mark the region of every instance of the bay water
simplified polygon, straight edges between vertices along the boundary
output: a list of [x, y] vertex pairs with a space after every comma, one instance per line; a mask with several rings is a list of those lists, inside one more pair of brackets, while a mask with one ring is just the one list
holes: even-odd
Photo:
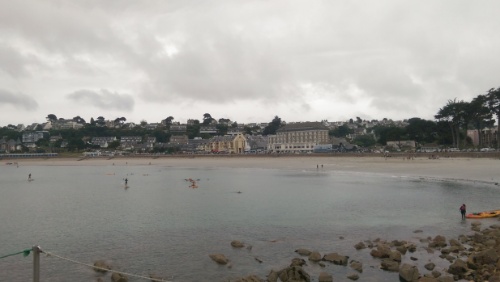
[[[154, 165], [62, 166], [18, 166], [1, 164], [0, 172], [0, 257], [38, 245], [44, 250], [72, 260], [68, 261], [52, 256], [41, 256], [41, 281], [96, 281], [98, 277], [110, 282], [109, 274], [100, 274], [78, 262], [92, 264], [97, 260], [106, 260], [116, 270], [143, 276], [155, 275], [171, 281], [227, 281], [252, 274], [265, 278], [271, 269], [278, 270], [288, 266], [298, 247], [326, 253], [336, 252], [362, 262], [364, 266], [359, 281], [398, 281], [397, 274], [379, 270], [380, 262], [370, 257], [368, 249], [357, 251], [353, 246], [360, 241], [377, 239], [419, 241], [419, 239], [440, 234], [450, 239], [470, 232], [470, 222], [460, 220], [459, 206], [466, 202], [469, 212], [499, 208], [497, 197], [500, 187], [483, 183], [451, 181], [429, 181], [423, 178], [364, 173], [329, 171], [318, 168], [307, 170], [240, 168], [195, 168]], [[0, 281], [31, 281], [33, 273], [32, 256], [15, 255], [0, 259]], [[328, 264], [325, 268], [310, 262], [305, 268], [314, 282], [322, 271], [331, 273], [336, 281], [348, 281], [346, 276], [353, 272], [349, 267]], [[420, 259], [415, 263], [424, 274], [424, 264], [431, 260], [443, 269], [447, 265], [435, 254], [429, 254], [421, 247], [414, 255]], [[230, 259], [230, 266], [219, 266], [208, 257], [220, 252]], [[233, 249], [230, 244], [233, 239], [241, 241], [251, 248]], [[497, 223], [497, 219], [487, 219], [484, 225]], [[198, 188], [192, 188], [189, 179], [195, 180]], [[128, 281], [148, 281], [131, 277]], [[29, 173], [35, 181], [27, 181]]]

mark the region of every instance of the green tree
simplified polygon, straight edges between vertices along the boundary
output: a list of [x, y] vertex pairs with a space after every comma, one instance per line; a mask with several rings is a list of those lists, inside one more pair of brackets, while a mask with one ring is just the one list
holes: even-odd
[[355, 144], [362, 147], [370, 147], [375, 145], [376, 144], [376, 140], [374, 139], [372, 135], [360, 135], [353, 139], [354, 144]]
[[412, 118], [408, 120], [408, 124], [405, 129], [408, 135], [409, 140], [413, 140], [419, 143], [432, 143], [436, 141], [436, 132], [437, 130], [435, 121], [426, 120], [418, 118]]
[[276, 134], [276, 132], [279, 128], [283, 126], [283, 122], [280, 120], [282, 119], [277, 116], [275, 116], [273, 120], [265, 127], [263, 131], [263, 135], [271, 135]]
[[497, 119], [497, 139], [496, 137], [497, 143], [497, 149], [499, 148], [500, 144], [500, 142], [497, 141], [500, 140], [500, 88], [495, 89], [493, 88], [489, 90], [487, 94], [486, 93], [488, 107], [493, 115], [495, 115]]
[[336, 128], [329, 131], [329, 135], [332, 136], [339, 138], [345, 137], [348, 135], [353, 133], [354, 131], [344, 124], [344, 125], [339, 126]]
[[49, 114], [46, 118], [47, 121], [51, 122], [56, 121], [58, 120], [56, 115], [52, 114]]
[[207, 125], [211, 123], [213, 119], [211, 115], [209, 113], [205, 113], [203, 116], [203, 125]]
[[[486, 95], [479, 95], [474, 98], [468, 106], [468, 110], [473, 127], [479, 132], [486, 126], [491, 126], [494, 122], [492, 113], [488, 107], [488, 100]], [[479, 146], [482, 146], [483, 140], [481, 139], [482, 135], [478, 133], [479, 141]]]
[[438, 112], [434, 117], [440, 121], [443, 121], [448, 123], [451, 130], [453, 141], [453, 147], [459, 147], [460, 133], [460, 129], [463, 122], [464, 110], [464, 101], [457, 101], [456, 98], [453, 100], [448, 100], [448, 103], [444, 107], [440, 108]]

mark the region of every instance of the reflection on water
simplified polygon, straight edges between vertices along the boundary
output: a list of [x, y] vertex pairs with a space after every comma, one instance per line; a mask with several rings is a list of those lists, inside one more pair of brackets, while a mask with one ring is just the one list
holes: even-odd
[[[366, 266], [361, 276], [363, 281], [396, 280], [395, 274], [382, 272], [378, 268], [379, 263], [371, 259], [369, 252], [356, 251], [352, 246], [360, 241], [374, 238], [417, 240], [413, 230], [420, 229], [424, 231], [420, 236], [424, 237], [442, 234], [451, 238], [468, 231], [468, 226], [460, 220], [459, 206], [465, 201], [470, 211], [499, 208], [495, 200], [498, 188], [475, 183], [429, 182], [415, 179], [368, 174], [345, 173], [313, 170], [305, 171], [223, 168], [198, 169], [151, 166], [133, 166], [17, 167], [0, 166], [0, 214], [1, 234], [0, 256], [25, 249], [36, 244], [51, 252], [87, 263], [100, 259], [109, 260], [115, 269], [142, 275], [153, 274], [176, 281], [220, 281], [254, 274], [265, 277], [271, 269], [280, 269], [289, 264], [296, 248], [307, 248], [321, 252], [338, 252], [364, 262]], [[42, 257], [42, 281], [89, 281], [99, 276], [90, 269], [54, 258]], [[32, 273], [31, 257], [14, 256], [0, 261], [0, 281], [30, 281]], [[325, 270], [314, 264], [305, 268], [315, 278], [322, 270], [332, 273], [336, 281], [343, 281], [350, 268], [330, 265]], [[207, 255], [212, 253], [223, 253], [231, 259], [232, 268], [217, 266]], [[239, 240], [253, 246], [251, 250], [231, 249], [231, 240]], [[197, 189], [190, 188], [189, 178], [196, 179]], [[35, 181], [27, 182], [27, 176], [30, 172]], [[128, 179], [128, 188], [124, 189], [124, 178]], [[263, 263], [256, 262], [255, 257], [259, 258]]]

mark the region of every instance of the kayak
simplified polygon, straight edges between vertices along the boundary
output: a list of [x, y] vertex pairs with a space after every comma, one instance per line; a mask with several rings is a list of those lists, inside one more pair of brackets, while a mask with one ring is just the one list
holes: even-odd
[[476, 213], [471, 213], [466, 215], [466, 218], [489, 218], [496, 217], [500, 215], [500, 210], [493, 210], [489, 211], [485, 211]]

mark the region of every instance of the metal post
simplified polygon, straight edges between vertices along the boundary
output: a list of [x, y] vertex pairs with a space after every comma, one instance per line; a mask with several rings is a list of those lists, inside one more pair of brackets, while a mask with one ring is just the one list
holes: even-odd
[[34, 246], [32, 247], [33, 257], [33, 282], [39, 282], [40, 280], [40, 256], [41, 248], [40, 250], [39, 246]]

